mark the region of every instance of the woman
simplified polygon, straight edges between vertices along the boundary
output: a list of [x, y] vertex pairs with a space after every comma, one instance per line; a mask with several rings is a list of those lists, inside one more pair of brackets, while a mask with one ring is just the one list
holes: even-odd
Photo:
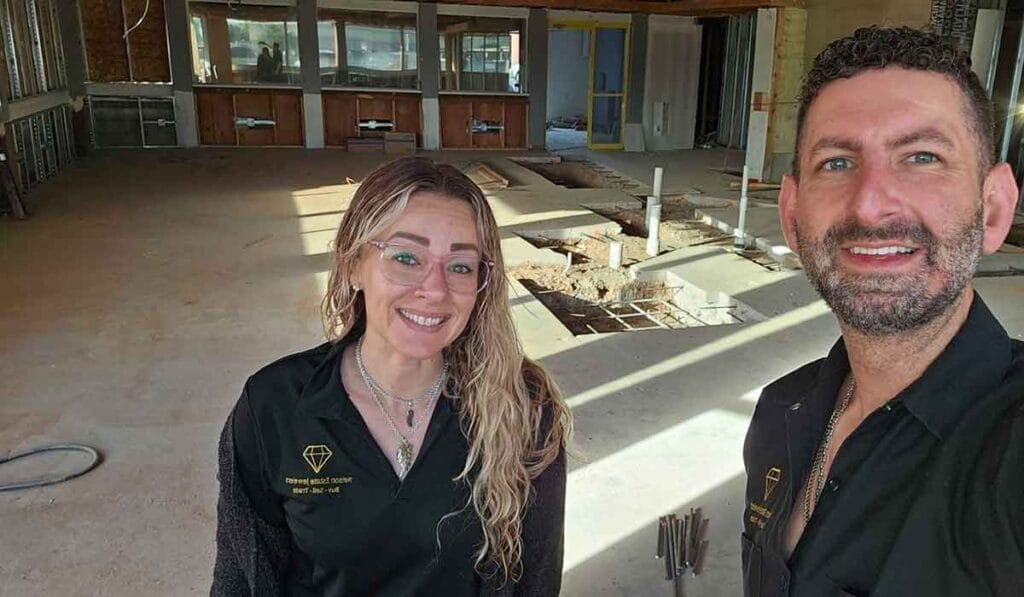
[[546, 371], [523, 355], [512, 323], [496, 222], [479, 188], [457, 169], [420, 158], [403, 158], [376, 169], [360, 186], [339, 227], [324, 314], [329, 343], [268, 365], [250, 378], [221, 436], [217, 544], [212, 595], [557, 595], [561, 577], [565, 471], [564, 445], [571, 426], [569, 413]]

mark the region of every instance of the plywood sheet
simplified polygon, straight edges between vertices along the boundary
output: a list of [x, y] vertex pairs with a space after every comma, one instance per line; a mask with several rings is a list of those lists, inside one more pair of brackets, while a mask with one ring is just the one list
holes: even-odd
[[294, 93], [276, 93], [272, 97], [274, 117], [276, 124], [276, 141], [278, 145], [289, 146], [304, 146], [302, 96]]
[[356, 99], [354, 95], [339, 93], [324, 92], [323, 96], [324, 112], [325, 144], [329, 146], [346, 146], [348, 138], [357, 136], [356, 123]]
[[236, 145], [234, 122], [234, 110], [231, 94], [210, 90], [201, 90], [197, 89], [195, 94], [196, 98], [200, 145]]
[[472, 105], [471, 101], [459, 98], [442, 97], [439, 103], [440, 114], [441, 142], [442, 147], [447, 149], [468, 148], [472, 147], [472, 140], [469, 131], [470, 122], [472, 115]]
[[124, 30], [124, 20], [120, 0], [90, 0], [87, 4], [82, 6], [80, 11], [87, 58], [88, 77], [90, 81], [105, 82], [118, 82], [130, 80], [126, 45], [122, 37]]
[[[127, 42], [131, 65], [132, 80], [138, 82], [171, 82], [163, 0], [148, 0], [149, 8], [145, 18], [139, 26], [129, 34]], [[134, 26], [144, 12], [147, 0], [124, 0], [125, 21], [128, 27]]]

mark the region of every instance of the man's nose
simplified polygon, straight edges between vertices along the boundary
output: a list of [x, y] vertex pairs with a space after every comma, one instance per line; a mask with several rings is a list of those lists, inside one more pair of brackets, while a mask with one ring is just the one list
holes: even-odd
[[902, 215], [904, 205], [900, 195], [897, 175], [887, 164], [881, 163], [874, 164], [868, 163], [861, 168], [855, 182], [856, 187], [850, 200], [849, 210], [859, 224], [866, 226], [875, 226]]

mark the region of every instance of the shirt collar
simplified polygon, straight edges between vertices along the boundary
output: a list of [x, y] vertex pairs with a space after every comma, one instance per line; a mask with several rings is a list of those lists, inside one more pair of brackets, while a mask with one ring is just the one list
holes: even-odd
[[358, 334], [350, 334], [331, 346], [323, 360], [312, 373], [304, 386], [299, 398], [298, 407], [302, 412], [318, 418], [340, 420], [359, 418], [358, 412], [349, 399], [341, 381], [340, 362], [343, 351], [350, 344], [358, 339]]
[[[1009, 337], [979, 295], [975, 292], [968, 316], [958, 332], [919, 378], [894, 398], [902, 402], [910, 413], [921, 421], [931, 433], [940, 439], [949, 432], [963, 413], [979, 398], [991, 392], [1002, 382], [1012, 361], [1012, 346]], [[842, 337], [834, 345], [818, 371], [816, 381], [808, 396], [828, 396], [821, 410], [826, 420], [842, 383], [849, 371], [848, 355]], [[781, 400], [792, 401], [792, 397], [779, 396]]]
[[967, 319], [942, 353], [929, 366], [925, 373], [898, 396], [912, 414], [922, 421], [932, 434], [940, 439], [952, 429], [958, 420], [971, 405], [1001, 384], [1012, 361], [1012, 346], [1009, 337], [979, 295], [975, 292]]

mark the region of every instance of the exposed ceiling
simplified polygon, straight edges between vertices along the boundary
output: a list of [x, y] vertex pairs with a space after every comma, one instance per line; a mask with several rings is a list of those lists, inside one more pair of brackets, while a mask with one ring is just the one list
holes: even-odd
[[745, 12], [758, 8], [777, 7], [804, 7], [804, 0], [442, 0], [448, 4], [466, 4], [517, 7], [530, 7], [601, 12], [619, 12], [699, 16]]

